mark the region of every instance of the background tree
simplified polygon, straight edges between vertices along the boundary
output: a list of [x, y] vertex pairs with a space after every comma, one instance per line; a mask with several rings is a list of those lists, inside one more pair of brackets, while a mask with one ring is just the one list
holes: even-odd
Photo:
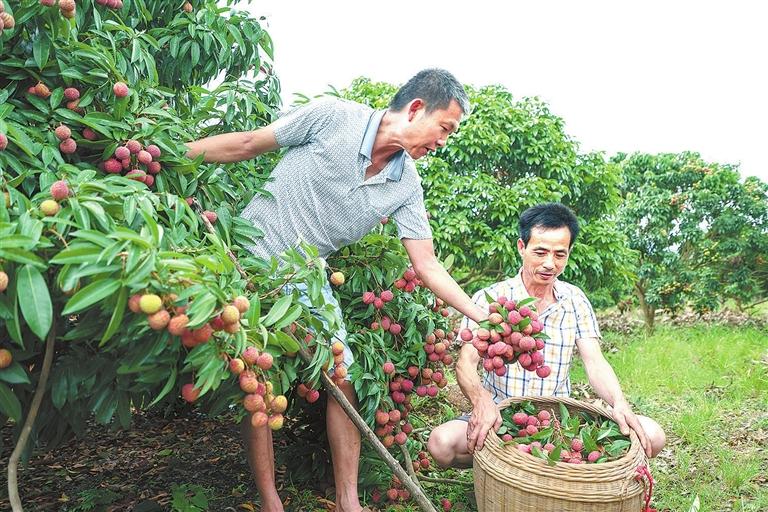
[[622, 167], [625, 179], [622, 187], [621, 226], [637, 255], [637, 279], [634, 288], [644, 314], [647, 330], [653, 331], [655, 311], [660, 308], [675, 312], [688, 305], [699, 311], [714, 310], [730, 299], [742, 305], [765, 295], [763, 266], [768, 230], [768, 206], [766, 185], [755, 178], [741, 179], [735, 166], [704, 162], [697, 153], [651, 155], [646, 154], [618, 155], [614, 160]]

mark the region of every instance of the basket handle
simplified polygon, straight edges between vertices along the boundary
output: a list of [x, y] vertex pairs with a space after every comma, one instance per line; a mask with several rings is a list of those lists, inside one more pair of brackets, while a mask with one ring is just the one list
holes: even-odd
[[[654, 481], [649, 468], [646, 464], [640, 466], [636, 469], [637, 473], [636, 479], [642, 483], [644, 488], [644, 498], [645, 504], [642, 512], [657, 512], [656, 509], [651, 508], [650, 504], [653, 492], [653, 487]], [[647, 486], [646, 483], [646, 478], [647, 480]]]

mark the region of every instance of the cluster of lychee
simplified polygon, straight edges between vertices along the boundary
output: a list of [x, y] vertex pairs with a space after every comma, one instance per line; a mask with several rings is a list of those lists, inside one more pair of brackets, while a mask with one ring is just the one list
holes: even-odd
[[535, 371], [539, 378], [545, 378], [551, 374], [551, 368], [544, 364], [544, 351], [546, 335], [542, 332], [543, 324], [538, 320], [538, 316], [528, 299], [517, 304], [512, 300], [502, 296], [488, 306], [489, 315], [487, 322], [488, 327], [480, 327], [473, 331], [464, 328], [459, 335], [464, 342], [471, 342], [483, 359], [483, 368], [488, 372], [492, 372], [499, 376], [506, 375], [508, 364], [519, 363], [521, 367], [528, 371]]
[[2, 35], [3, 31], [7, 29], [9, 30], [15, 28], [15, 19], [9, 12], [5, 12], [5, 8], [4, 4], [2, 0], [0, 0], [0, 36]]
[[[165, 301], [160, 296], [150, 293], [145, 294], [136, 294], [129, 298], [128, 307], [133, 313], [146, 313], [148, 323], [151, 329], [158, 331], [166, 329], [171, 335], [181, 337], [181, 344], [187, 348], [193, 348], [210, 340], [215, 332], [222, 331], [231, 334], [237, 333], [240, 329], [240, 323], [241, 315], [250, 309], [250, 304], [247, 298], [243, 296], [236, 297], [231, 304], [224, 306], [219, 314], [202, 326], [196, 329], [188, 329], [189, 317], [185, 314], [187, 306], [173, 306], [178, 297], [174, 294], [167, 295]], [[171, 316], [169, 309], [175, 313]]]
[[65, 180], [58, 180], [51, 185], [50, 189], [51, 199], [47, 199], [41, 202], [39, 209], [44, 216], [54, 216], [61, 210], [60, 202], [66, 199], [70, 196], [71, 192], [67, 183]]
[[157, 145], [151, 144], [144, 148], [140, 142], [136, 140], [128, 140], [125, 144], [116, 148], [112, 157], [102, 163], [101, 167], [105, 172], [115, 174], [123, 173], [126, 178], [141, 182], [151, 188], [155, 182], [155, 177], [162, 169], [160, 162], [156, 160], [161, 156], [161, 151]]
[[[76, 13], [76, 5], [75, 0], [58, 0], [59, 8], [62, 16], [69, 19], [74, 18]], [[51, 7], [56, 4], [56, 0], [39, 0], [41, 5]]]
[[240, 389], [245, 393], [242, 403], [245, 410], [250, 414], [251, 425], [256, 428], [267, 426], [273, 430], [278, 430], [283, 427], [284, 419], [283, 414], [288, 406], [287, 398], [283, 395], [273, 395], [273, 384], [264, 378], [262, 373], [271, 369], [273, 364], [273, 356], [267, 352], [259, 352], [256, 347], [250, 346], [243, 351], [239, 358], [232, 358], [229, 363], [230, 371], [238, 377]]
[[397, 279], [394, 284], [397, 289], [401, 289], [408, 293], [412, 293], [416, 288], [422, 284], [422, 282], [417, 276], [416, 272], [411, 268], [406, 269], [401, 278]]
[[388, 489], [384, 494], [376, 487], [371, 493], [371, 498], [374, 503], [379, 503], [386, 500], [392, 503], [408, 501], [411, 497], [410, 493], [403, 485], [397, 476], [393, 475]]
[[[597, 445], [596, 449], [589, 452], [585, 452], [583, 440], [577, 435], [570, 439], [562, 438], [557, 445], [550, 441], [544, 444], [537, 440], [527, 443], [516, 442], [517, 447], [522, 453], [534, 454], [546, 458], [559, 446], [561, 451], [559, 457], [562, 462], [576, 464], [603, 462], [604, 450], [602, 446]], [[527, 438], [535, 435], [547, 428], [560, 428], [559, 422], [548, 410], [541, 410], [534, 414], [528, 414], [522, 411], [514, 413], [511, 420], [518, 429], [517, 438]], [[503, 442], [513, 442], [515, 438], [511, 433], [504, 433], [501, 438]], [[554, 440], [558, 438], [555, 436], [549, 437]]]
[[60, 124], [55, 130], [55, 137], [61, 141], [59, 145], [60, 150], [62, 154], [72, 154], [76, 152], [77, 148], [76, 141], [72, 137], [72, 132], [70, 128], [64, 124]]
[[445, 303], [441, 298], [436, 298], [435, 302], [432, 308], [432, 312], [437, 312], [441, 314], [441, 316], [446, 317], [450, 316], [450, 311], [445, 307]]
[[[395, 444], [404, 445], [413, 430], [413, 426], [408, 420], [409, 414], [413, 407], [411, 401], [413, 393], [420, 397], [435, 398], [438, 394], [440, 389], [446, 386], [448, 381], [441, 370], [428, 367], [420, 368], [414, 365], [409, 366], [404, 375], [396, 374], [395, 364], [387, 360], [382, 366], [383, 372], [390, 377], [389, 388], [390, 397], [394, 405], [393, 409], [388, 411], [381, 409], [377, 410], [374, 417], [376, 425], [374, 432], [381, 440], [383, 445], [388, 448]], [[441, 359], [449, 364], [453, 361], [449, 354], [441, 353]], [[431, 333], [427, 338], [432, 338], [433, 344], [424, 346], [434, 346], [435, 334]], [[441, 329], [437, 329], [438, 333], [445, 336]]]

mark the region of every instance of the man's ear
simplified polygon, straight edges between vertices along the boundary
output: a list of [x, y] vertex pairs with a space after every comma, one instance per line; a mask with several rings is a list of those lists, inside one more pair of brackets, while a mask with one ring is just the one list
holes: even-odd
[[414, 118], [419, 110], [425, 108], [425, 104], [423, 100], [419, 98], [416, 98], [410, 102], [408, 106], [408, 120], [412, 122]]
[[517, 246], [518, 252], [522, 258], [523, 255], [523, 252], [525, 248], [525, 245], [522, 239], [519, 238], [517, 241]]

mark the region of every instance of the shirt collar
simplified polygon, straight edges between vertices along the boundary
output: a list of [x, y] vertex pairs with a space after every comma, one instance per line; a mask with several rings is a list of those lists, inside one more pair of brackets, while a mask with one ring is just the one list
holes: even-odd
[[[386, 110], [379, 110], [373, 112], [370, 117], [363, 137], [359, 153], [363, 156], [370, 162], [372, 159], [372, 153], [373, 147], [378, 130]], [[387, 173], [383, 176], [390, 181], [401, 181], [406, 159], [404, 150], [400, 150], [393, 155], [382, 172]]]

